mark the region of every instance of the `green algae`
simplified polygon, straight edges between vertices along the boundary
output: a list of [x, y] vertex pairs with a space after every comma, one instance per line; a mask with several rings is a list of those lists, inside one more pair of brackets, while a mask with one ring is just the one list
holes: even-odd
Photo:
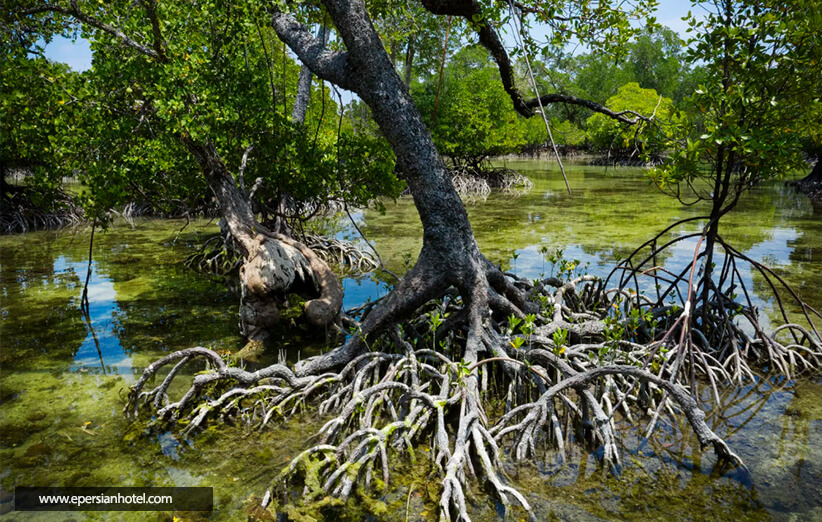
[[[0, 273], [2, 277], [2, 362], [0, 379], [0, 489], [10, 493], [17, 486], [96, 486], [113, 484], [139, 486], [203, 485], [215, 487], [215, 512], [209, 516], [179, 513], [178, 518], [229, 520], [246, 519], [243, 499], [266, 488], [271, 470], [283, 465], [301, 449], [305, 440], [319, 428], [311, 418], [299, 419], [261, 434], [229, 427], [211, 428], [201, 436], [180, 441], [171, 433], [147, 436], [144, 422], [128, 423], [123, 416], [124, 394], [146, 365], [171, 350], [202, 344], [223, 351], [237, 351], [243, 343], [236, 330], [236, 300], [220, 281], [199, 276], [179, 264], [217, 226], [198, 221], [177, 236], [183, 221], [140, 221], [136, 229], [120, 226], [95, 236], [90, 320], [87, 324], [78, 307], [87, 260], [87, 231], [47, 232], [0, 238]], [[75, 519], [172, 520], [168, 513], [76, 513]], [[49, 520], [48, 513], [10, 513], [3, 518], [27, 520]]]
[[[215, 488], [215, 512], [209, 515], [176, 513], [177, 518], [197, 520], [243, 520], [252, 515], [266, 519], [249, 498], [263, 493], [274, 475], [302, 450], [322, 423], [309, 412], [260, 434], [229, 426], [214, 426], [185, 441], [170, 433], [147, 434], [145, 423], [124, 420], [122, 395], [148, 364], [172, 350], [198, 345], [235, 353], [245, 344], [236, 332], [237, 299], [219, 279], [198, 276], [180, 264], [217, 226], [197, 221], [178, 234], [183, 221], [147, 221], [133, 228], [120, 225], [95, 237], [92, 315], [88, 324], [77, 309], [86, 267], [88, 231], [47, 232], [0, 238], [0, 489], [0, 498], [20, 485], [98, 486], [102, 484], [141, 485], [209, 485]], [[704, 397], [712, 424], [751, 467], [751, 483], [716, 468], [712, 454], [700, 452], [690, 431], [668, 426], [650, 442], [626, 435], [623, 475], [615, 478], [601, 472], [592, 452], [571, 444], [566, 465], [521, 465], [508, 468], [509, 481], [527, 495], [539, 519], [698, 519], [735, 520], [822, 518], [822, 419], [819, 382], [784, 383], [765, 380], [723, 396], [723, 406], [711, 407], [709, 393]], [[568, 198], [552, 164], [529, 162], [513, 166], [532, 170], [536, 189], [514, 200], [499, 194], [468, 208], [480, 246], [493, 260], [530, 278], [548, 269], [538, 249], [564, 247], [567, 255], [591, 261], [591, 271], [603, 270], [647, 238], [648, 233], [695, 212], [653, 192], [638, 169], [569, 168], [574, 195]], [[730, 214], [724, 235], [748, 252], [766, 259], [818, 308], [822, 302], [822, 224], [810, 206], [791, 192], [775, 184], [762, 187], [741, 201], [738, 215]], [[436, 520], [440, 484], [424, 447], [413, 464], [402, 459], [393, 462], [388, 490], [360, 491], [344, 506], [319, 494], [301, 510], [295, 501], [279, 506], [293, 514], [327, 520], [404, 519], [407, 505], [411, 520]], [[405, 254], [415, 255], [422, 243], [418, 219], [409, 201], [402, 199], [385, 214], [365, 211], [363, 228], [381, 252], [389, 267], [402, 272]], [[305, 341], [299, 328], [288, 326], [277, 332], [259, 364], [275, 360], [278, 347], [285, 348], [290, 361], [321, 351], [323, 346]], [[472, 484], [470, 502], [474, 520], [494, 520], [500, 516], [500, 506], [485, 494], [482, 484]], [[75, 520], [171, 520], [171, 513], [76, 513]], [[45, 514], [10, 513], [5, 519], [52, 520]], [[763, 296], [766, 283], [753, 273], [754, 292]], [[763, 312], [775, 318], [770, 301], [762, 299]], [[360, 291], [375, 297], [375, 287], [364, 283]], [[515, 507], [509, 517], [519, 520], [526, 514]], [[338, 234], [353, 234], [346, 227], [337, 225]], [[191, 367], [183, 375], [190, 378], [199, 368]], [[666, 261], [674, 262], [682, 253], [674, 252]], [[183, 392], [179, 382], [170, 394]]]

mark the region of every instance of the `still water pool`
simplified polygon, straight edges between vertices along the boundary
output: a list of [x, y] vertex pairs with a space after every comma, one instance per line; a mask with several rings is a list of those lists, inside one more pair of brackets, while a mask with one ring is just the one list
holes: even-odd
[[[88, 264], [88, 230], [80, 229], [0, 237], [0, 510], [3, 519], [54, 520], [53, 514], [10, 513], [9, 493], [17, 486], [198, 485], [215, 487], [214, 520], [245, 520], [245, 500], [262, 492], [274, 474], [302, 448], [319, 423], [308, 413], [264, 433], [248, 433], [241, 428], [222, 427], [182, 441], [170, 432], [146, 438], [123, 420], [121, 395], [150, 362], [172, 350], [198, 345], [235, 353], [244, 343], [237, 333], [237, 299], [222, 282], [193, 273], [180, 262], [217, 228], [214, 223], [171, 221], [146, 220], [132, 227], [122, 222], [95, 236], [88, 319], [79, 311], [79, 300]], [[765, 377], [742, 388], [727, 390], [718, 408], [704, 397], [709, 423], [750, 466], [750, 476], [715, 468], [711, 451], [703, 454], [689, 428], [666, 424], [650, 441], [641, 438], [644, 426], [623, 427], [625, 472], [617, 479], [597, 469], [595, 456], [577, 447], [559, 470], [545, 464], [510, 468], [511, 481], [527, 494], [540, 519], [617, 519], [822, 520], [822, 382], [817, 378], [787, 381]], [[686, 207], [652, 189], [642, 170], [573, 166], [568, 169], [573, 195], [568, 195], [554, 163], [529, 161], [507, 163], [532, 177], [534, 189], [520, 196], [497, 194], [467, 207], [480, 248], [493, 261], [522, 276], [535, 277], [553, 270], [544, 253], [562, 249], [566, 259], [578, 259], [587, 272], [602, 275], [640, 243], [677, 220], [706, 213], [703, 206]], [[822, 219], [805, 198], [776, 182], [755, 189], [724, 222], [721, 234], [749, 256], [766, 263], [789, 281], [811, 305], [822, 309]], [[385, 214], [369, 210], [353, 215], [391, 269], [400, 273], [421, 248], [420, 224], [410, 199], [388, 202]], [[273, 351], [283, 348], [292, 360], [323, 349], [316, 341], [307, 341], [298, 327], [286, 325], [275, 334]], [[373, 277], [344, 280], [347, 308], [386, 293], [386, 285]], [[412, 520], [435, 519], [436, 509], [425, 496], [424, 476], [415, 482], [409, 505]], [[777, 318], [761, 276], [746, 271], [747, 282], [766, 321]], [[171, 520], [168, 514], [75, 514], [73, 520]], [[398, 520], [405, 519], [408, 479], [385, 498]], [[671, 269], [685, 264], [693, 256], [693, 244], [683, 243], [659, 261]], [[496, 506], [479, 495], [475, 503], [475, 519], [496, 518]], [[354, 229], [343, 220], [331, 227], [339, 237], [355, 237]], [[701, 222], [692, 222], [669, 236], [698, 230]]]

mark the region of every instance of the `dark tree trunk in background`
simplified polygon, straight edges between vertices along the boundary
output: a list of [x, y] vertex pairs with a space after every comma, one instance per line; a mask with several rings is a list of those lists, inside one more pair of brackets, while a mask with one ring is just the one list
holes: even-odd
[[795, 184], [796, 188], [801, 192], [807, 195], [811, 199], [815, 214], [822, 210], [822, 154], [820, 156], [811, 172], [806, 176]]
[[6, 199], [7, 193], [10, 192], [11, 185], [8, 184], [6, 180], [7, 170], [4, 162], [0, 159], [0, 198]]
[[822, 184], [822, 158], [817, 160], [817, 161], [812, 171], [805, 177], [798, 182], [801, 184]]
[[415, 46], [415, 39], [413, 35], [411, 35], [408, 42], [406, 52], [404, 67], [404, 79], [406, 86], [410, 87], [412, 77], [413, 69], [413, 63], [416, 49]]

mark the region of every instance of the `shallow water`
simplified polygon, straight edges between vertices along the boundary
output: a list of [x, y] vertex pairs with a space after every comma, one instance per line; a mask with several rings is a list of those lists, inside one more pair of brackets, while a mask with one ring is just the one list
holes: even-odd
[[[0, 485], [6, 493], [16, 486], [202, 485], [215, 486], [215, 520], [244, 520], [244, 499], [262, 492], [275, 472], [301, 449], [318, 426], [312, 417], [299, 418], [262, 435], [232, 428], [214, 429], [185, 441], [168, 434], [146, 438], [123, 420], [121, 394], [147, 364], [171, 350], [198, 345], [234, 352], [242, 346], [236, 319], [237, 300], [220, 281], [195, 274], [179, 264], [217, 226], [197, 221], [180, 231], [183, 221], [144, 221], [135, 228], [122, 224], [95, 236], [88, 320], [77, 308], [88, 263], [88, 229], [0, 237]], [[722, 406], [708, 415], [711, 425], [749, 465], [750, 477], [735, 471], [714, 470], [712, 451], [702, 453], [688, 427], [665, 426], [648, 442], [637, 435], [645, 426], [625, 427], [623, 475], [618, 479], [602, 474], [592, 453], [575, 446], [564, 468], [549, 462], [510, 469], [512, 480], [528, 494], [540, 518], [721, 519], [821, 519], [822, 511], [822, 384], [819, 380], [788, 382], [765, 380], [725, 394]], [[523, 276], [536, 277], [553, 269], [540, 250], [563, 248], [566, 259], [578, 259], [583, 270], [602, 275], [641, 242], [678, 219], [700, 215], [700, 208], [685, 207], [651, 189], [641, 169], [568, 168], [573, 195], [568, 196], [554, 164], [529, 161], [508, 163], [530, 174], [536, 185], [530, 193], [516, 197], [495, 193], [486, 201], [467, 208], [481, 249], [490, 259]], [[822, 304], [822, 221], [805, 198], [776, 183], [761, 187], [740, 202], [739, 211], [729, 216], [720, 233], [751, 257], [764, 261], [791, 282], [814, 307]], [[385, 215], [369, 210], [355, 215], [391, 269], [402, 273], [407, 255], [414, 259], [422, 243], [418, 219], [409, 199], [387, 204]], [[367, 277], [344, 280], [347, 307], [385, 293], [385, 284]], [[287, 325], [274, 340], [294, 359], [322, 348]], [[766, 318], [775, 316], [761, 276], [747, 272], [748, 282]], [[433, 518], [437, 510], [421, 496], [423, 477], [410, 498], [411, 513], [419, 518]], [[384, 499], [404, 519], [410, 476]], [[659, 262], [672, 269], [690, 260], [694, 245], [685, 243]], [[476, 519], [497, 517], [498, 506], [479, 497], [475, 507]], [[145, 520], [146, 513], [77, 515], [73, 518]], [[10, 512], [2, 518], [54, 520], [50, 517]], [[353, 229], [343, 222], [336, 227], [339, 237], [354, 237]], [[0, 514], [11, 508], [5, 493], [0, 493]], [[148, 519], [167, 520], [167, 515], [150, 515]], [[697, 230], [700, 223], [690, 223], [686, 230]]]

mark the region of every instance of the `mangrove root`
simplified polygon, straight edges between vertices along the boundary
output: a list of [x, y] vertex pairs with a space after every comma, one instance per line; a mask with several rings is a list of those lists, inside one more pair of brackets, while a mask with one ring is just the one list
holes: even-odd
[[[569, 432], [598, 451], [604, 465], [615, 471], [621, 466], [615, 418], [635, 422], [645, 415], [651, 419], [649, 431], [655, 427], [662, 411], [683, 414], [703, 447], [711, 446], [722, 461], [745, 468], [743, 462], [707, 424], [687, 376], [695, 374], [717, 386], [734, 381], [733, 366], [753, 375], [746, 357], [756, 356], [755, 350], [712, 353], [694, 346], [682, 332], [688, 310], [659, 321], [630, 312], [648, 308], [648, 300], [622, 290], [604, 290], [603, 282], [591, 276], [562, 281], [555, 279], [531, 282], [506, 276], [487, 264], [468, 287], [457, 289], [434, 277], [427, 288], [414, 268], [390, 295], [373, 308], [364, 309], [359, 333], [331, 352], [290, 367], [280, 363], [252, 372], [229, 366], [217, 353], [201, 347], [175, 352], [150, 365], [130, 392], [125, 414], [135, 418], [143, 409], [155, 416], [155, 423], [177, 422], [188, 436], [212, 421], [239, 421], [259, 429], [301, 410], [310, 401], [327, 420], [317, 434], [317, 442], [292, 460], [272, 482], [262, 501], [264, 508], [278, 495], [288, 495], [284, 485], [303, 484], [303, 500], [331, 497], [347, 500], [356, 488], [390, 488], [391, 478], [389, 459], [394, 453], [416, 458], [424, 446], [441, 481], [440, 512], [442, 520], [469, 520], [467, 493], [472, 484], [483, 484], [506, 508], [513, 502], [530, 512], [528, 500], [507, 479], [502, 463], [506, 455], [515, 460], [534, 459], [549, 448], [563, 456]], [[789, 324], [781, 331], [800, 332], [805, 341], [778, 347], [780, 351], [817, 369], [821, 355], [815, 333]], [[181, 398], [173, 401], [167, 394], [171, 382], [181, 377], [182, 367], [203, 360], [208, 370], [197, 374]], [[165, 367], [171, 367], [160, 384], [148, 390], [147, 383]], [[489, 408], [490, 404], [505, 404], [504, 409]], [[631, 334], [616, 336], [617, 327]]]

